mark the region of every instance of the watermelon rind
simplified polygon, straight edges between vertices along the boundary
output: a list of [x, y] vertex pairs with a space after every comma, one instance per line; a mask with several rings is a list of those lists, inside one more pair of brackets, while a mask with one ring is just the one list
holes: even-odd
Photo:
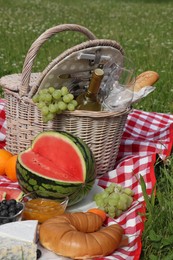
[[19, 184], [22, 190], [26, 193], [30, 192], [35, 191], [39, 196], [47, 198], [58, 198], [62, 197], [67, 196], [69, 197], [69, 201], [68, 206], [73, 205], [82, 200], [89, 193], [93, 186], [96, 178], [96, 171], [94, 155], [90, 149], [83, 140], [69, 133], [61, 131], [56, 132], [52, 131], [47, 131], [41, 133], [37, 135], [33, 142], [31, 147], [24, 151], [26, 153], [31, 149], [33, 149], [35, 145], [39, 140], [42, 136], [47, 135], [59, 136], [60, 135], [64, 138], [69, 141], [77, 152], [78, 150], [79, 157], [82, 161], [84, 168], [83, 166], [84, 177], [84, 181], [80, 182], [77, 182], [57, 180], [39, 174], [30, 169], [24, 165], [21, 158], [23, 152], [18, 155], [17, 162], [17, 176]]

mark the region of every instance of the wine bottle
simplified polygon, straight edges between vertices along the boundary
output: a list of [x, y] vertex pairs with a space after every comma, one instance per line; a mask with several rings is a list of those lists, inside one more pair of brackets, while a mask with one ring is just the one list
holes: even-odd
[[98, 94], [102, 79], [104, 75], [104, 71], [102, 69], [96, 68], [92, 74], [92, 75], [87, 91], [79, 95], [76, 99], [76, 100], [78, 104], [77, 109], [82, 110], [96, 111], [100, 111], [101, 109], [101, 103], [100, 103], [98, 98]]

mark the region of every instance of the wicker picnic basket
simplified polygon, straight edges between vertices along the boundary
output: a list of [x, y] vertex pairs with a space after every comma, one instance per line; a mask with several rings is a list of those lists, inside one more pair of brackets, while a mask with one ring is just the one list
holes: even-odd
[[[95, 157], [96, 161], [97, 177], [103, 176], [103, 175], [114, 168], [124, 127], [130, 108], [119, 113], [115, 112], [105, 112], [107, 111], [96, 112], [76, 110], [72, 112], [65, 112], [59, 115], [52, 121], [45, 123], [42, 120], [42, 116], [38, 108], [32, 101], [32, 96], [42, 88], [56, 83], [57, 75], [68, 72], [69, 69], [72, 70], [76, 62], [76, 69], [83, 68], [89, 81], [90, 73], [94, 68], [103, 66], [102, 58], [111, 55], [123, 55], [122, 47], [115, 41], [101, 39], [97, 39], [94, 34], [84, 27], [76, 24], [62, 24], [49, 29], [42, 34], [31, 46], [26, 56], [21, 74], [14, 74], [5, 76], [0, 79], [0, 84], [4, 90], [4, 96], [6, 100], [6, 121], [7, 125], [6, 138], [6, 149], [16, 154], [29, 147], [32, 141], [37, 134], [43, 131], [52, 130], [59, 130], [69, 132], [83, 139], [90, 147]], [[79, 32], [88, 38], [87, 41], [70, 48], [62, 53], [48, 65], [42, 73], [31, 73], [34, 61], [39, 50], [43, 43], [47, 41], [51, 36], [63, 31], [72, 31]], [[85, 59], [80, 59], [81, 54], [87, 57], [95, 57], [94, 60], [90, 58]], [[87, 84], [82, 79], [80, 83]], [[54, 78], [54, 82], [50, 81]]]

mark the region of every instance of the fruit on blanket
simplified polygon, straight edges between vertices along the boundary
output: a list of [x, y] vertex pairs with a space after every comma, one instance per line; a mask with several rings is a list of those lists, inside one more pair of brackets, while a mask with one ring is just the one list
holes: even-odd
[[127, 245], [128, 241], [127, 237], [124, 244], [123, 229], [120, 225], [116, 224], [110, 225], [106, 227], [102, 227], [103, 221], [101, 217], [96, 214], [89, 212], [84, 213], [82, 212], [78, 212], [76, 213], [68, 213], [48, 220], [41, 224], [39, 232], [39, 236], [41, 245], [50, 250], [60, 255], [74, 259], [84, 259], [89, 258], [102, 257], [110, 254], [118, 248], [123, 245]]
[[21, 190], [14, 188], [6, 187], [2, 187], [1, 185], [0, 190], [0, 198], [8, 200], [12, 199], [16, 199], [14, 200], [19, 201], [23, 196], [23, 192]]
[[133, 191], [129, 188], [124, 188], [120, 185], [118, 184], [112, 183], [106, 188], [105, 188], [103, 192], [95, 194], [94, 199], [98, 207], [106, 212], [109, 216], [113, 218], [118, 217], [126, 210], [130, 207], [133, 201], [133, 195], [134, 195]]
[[14, 156], [10, 157], [6, 163], [5, 168], [5, 173], [8, 178], [12, 181], [17, 181], [16, 167], [17, 155], [12, 155]]
[[38, 196], [46, 198], [58, 198], [68, 196], [69, 198], [69, 205], [73, 205], [83, 199], [88, 194], [92, 187], [96, 178], [95, 163], [94, 157], [89, 147], [79, 138], [65, 132], [46, 131], [37, 135], [32, 144], [32, 146], [18, 155], [17, 164], [17, 176], [21, 189], [26, 193], [36, 191]]
[[100, 216], [103, 220], [104, 222], [106, 219], [106, 212], [104, 210], [97, 208], [92, 208], [90, 209], [86, 212], [91, 212]]
[[13, 156], [13, 154], [8, 151], [4, 149], [0, 149], [0, 175], [4, 175], [5, 173], [5, 168], [6, 162], [7, 162], [9, 158]]

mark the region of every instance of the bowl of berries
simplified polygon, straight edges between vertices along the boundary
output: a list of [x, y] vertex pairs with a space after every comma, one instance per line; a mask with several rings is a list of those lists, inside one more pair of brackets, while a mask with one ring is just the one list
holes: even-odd
[[18, 221], [22, 219], [22, 215], [24, 208], [24, 204], [21, 202], [19, 202], [14, 199], [8, 199], [10, 200], [3, 199], [5, 200], [0, 201], [0, 225], [3, 224], [5, 224], [11, 222]]

